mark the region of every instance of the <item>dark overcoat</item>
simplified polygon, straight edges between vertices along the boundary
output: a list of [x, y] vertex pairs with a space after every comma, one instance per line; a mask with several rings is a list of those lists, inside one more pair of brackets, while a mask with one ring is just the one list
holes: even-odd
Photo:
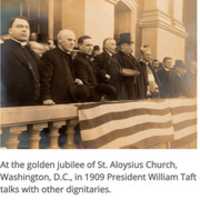
[[[138, 78], [137, 76], [131, 77], [125, 77], [121, 76], [121, 95], [120, 95], [122, 99], [127, 98], [131, 100], [141, 99], [140, 98], [140, 96], [138, 94], [138, 87], [139, 89], [138, 82]], [[127, 55], [120, 51], [115, 55], [115, 57], [118, 61], [120, 64], [121, 68], [128, 68], [130, 69], [139, 71], [138, 68], [138, 63], [134, 56], [130, 55]]]
[[175, 72], [173, 70], [169, 71], [167, 71], [162, 67], [157, 73], [158, 77], [160, 81], [159, 87], [160, 93], [160, 97], [165, 98], [173, 97], [174, 95], [174, 87], [175, 87], [177, 86], [173, 85], [175, 76]]
[[115, 88], [108, 84], [104, 83], [98, 83], [97, 78], [97, 70], [92, 60], [91, 61], [91, 57], [83, 53], [78, 53], [74, 60], [73, 65], [73, 73], [75, 77], [81, 79], [83, 82], [87, 96], [87, 101], [99, 101], [102, 96], [106, 95], [108, 98], [109, 99], [116, 99], [116, 92]]
[[[121, 66], [120, 65], [115, 57], [110, 55], [106, 52], [103, 52], [95, 58], [94, 62], [96, 69], [97, 74], [97, 78], [100, 83], [107, 83], [111, 85], [115, 88], [116, 88], [117, 94], [118, 98], [119, 97], [120, 91], [120, 83], [121, 79], [120, 70]], [[106, 78], [106, 74], [110, 75], [111, 78], [109, 79]]]
[[73, 62], [73, 72], [75, 77], [81, 79], [85, 85], [89, 86], [90, 87], [95, 87], [97, 84], [96, 74], [96, 70], [94, 66], [92, 61], [91, 61], [89, 56], [85, 54], [81, 53], [78, 53]]
[[1, 106], [19, 106], [34, 105], [38, 103], [40, 92], [40, 85], [38, 68], [37, 63], [33, 55], [33, 53], [28, 46], [23, 46], [19, 43], [13, 40], [6, 40], [1, 46], [1, 102]]
[[47, 52], [42, 56], [41, 61], [40, 67], [41, 87], [41, 97], [42, 101], [44, 100], [51, 99], [53, 100], [57, 103], [65, 103], [72, 102], [73, 100], [73, 96], [71, 92], [74, 87], [74, 81], [72, 71], [71, 69], [72, 59], [70, 54], [68, 54], [57, 47], [57, 48], [54, 49]]

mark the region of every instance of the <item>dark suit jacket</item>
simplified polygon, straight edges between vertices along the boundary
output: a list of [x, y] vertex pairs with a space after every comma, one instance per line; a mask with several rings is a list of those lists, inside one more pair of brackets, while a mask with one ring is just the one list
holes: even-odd
[[41, 87], [41, 98], [42, 100], [51, 99], [55, 101], [57, 103], [65, 103], [72, 102], [72, 96], [71, 91], [74, 86], [74, 82], [72, 73], [71, 68], [72, 61], [71, 56], [63, 51], [57, 47], [57, 48], [54, 49], [47, 52], [42, 56], [41, 61], [40, 67]]
[[92, 62], [89, 57], [85, 54], [81, 53], [78, 53], [73, 62], [73, 68], [74, 76], [77, 78], [81, 79], [85, 85], [89, 86], [90, 88], [94, 88], [97, 84], [96, 74], [96, 70]]
[[[120, 91], [120, 78], [121, 80], [120, 69], [121, 67], [117, 60], [112, 56], [110, 56], [106, 51], [95, 57], [94, 63], [96, 68], [98, 81], [101, 83], [106, 83], [110, 84], [116, 88], [118, 94]], [[112, 77], [110, 79], [106, 79], [105, 75], [108, 74]]]
[[171, 97], [188, 96], [192, 96], [193, 88], [192, 90], [191, 78], [192, 78], [190, 73], [188, 71], [186, 74], [179, 76], [181, 75], [178, 75], [175, 69], [170, 70], [172, 71], [167, 71], [163, 68], [161, 68], [158, 72], [158, 76], [159, 74], [161, 84], [160, 85], [161, 97]]
[[175, 74], [173, 70], [171, 71], [167, 71], [162, 67], [157, 73], [158, 76], [160, 81], [159, 89], [160, 91], [160, 96], [163, 98], [173, 97], [174, 89], [175, 85], [173, 85], [173, 80], [175, 76]]
[[39, 78], [38, 68], [37, 63], [33, 56], [33, 52], [26, 46], [22, 47], [20, 43], [12, 40], [8, 40], [3, 44], [1, 44], [1, 106], [17, 106], [34, 105], [38, 102], [40, 89]]

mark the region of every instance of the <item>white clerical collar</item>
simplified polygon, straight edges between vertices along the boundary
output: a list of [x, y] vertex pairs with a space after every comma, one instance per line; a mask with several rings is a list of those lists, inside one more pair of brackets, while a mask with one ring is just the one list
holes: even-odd
[[104, 51], [111, 57], [113, 56], [113, 54], [107, 50]]
[[13, 38], [10, 39], [18, 43], [23, 47], [27, 45], [27, 42], [22, 42], [17, 40]]
[[65, 53], [69, 55], [71, 55], [71, 51], [67, 51], [59, 45], [58, 44], [58, 48]]

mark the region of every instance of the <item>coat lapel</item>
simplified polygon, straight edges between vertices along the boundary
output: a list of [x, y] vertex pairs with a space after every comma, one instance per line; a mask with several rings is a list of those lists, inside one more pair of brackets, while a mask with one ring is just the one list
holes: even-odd
[[67, 54], [58, 48], [57, 51], [58, 55], [60, 58], [59, 63], [60, 61], [60, 66], [64, 68], [66, 70], [61, 70], [65, 73], [65, 77], [68, 77], [69, 84], [71, 82], [73, 82], [72, 70], [70, 65], [71, 64], [66, 61], [67, 58], [65, 58], [69, 55], [65, 55]]
[[[37, 64], [36, 62], [30, 53], [29, 51], [28, 53], [28, 49], [20, 49], [23, 48], [28, 48], [26, 47], [22, 47], [18, 46], [18, 50], [13, 49], [13, 53], [17, 61], [18, 60], [20, 62], [22, 67], [28, 68], [28, 69], [31, 73], [33, 77], [36, 82], [39, 82], [39, 75], [37, 69]], [[27, 55], [28, 54], [30, 55]]]

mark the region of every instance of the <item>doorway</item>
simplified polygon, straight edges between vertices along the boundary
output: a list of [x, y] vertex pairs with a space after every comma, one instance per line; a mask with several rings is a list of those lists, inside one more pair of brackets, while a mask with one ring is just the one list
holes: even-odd
[[116, 40], [118, 40], [121, 33], [131, 33], [131, 10], [123, 1], [119, 1], [115, 7], [115, 32], [114, 36]]

